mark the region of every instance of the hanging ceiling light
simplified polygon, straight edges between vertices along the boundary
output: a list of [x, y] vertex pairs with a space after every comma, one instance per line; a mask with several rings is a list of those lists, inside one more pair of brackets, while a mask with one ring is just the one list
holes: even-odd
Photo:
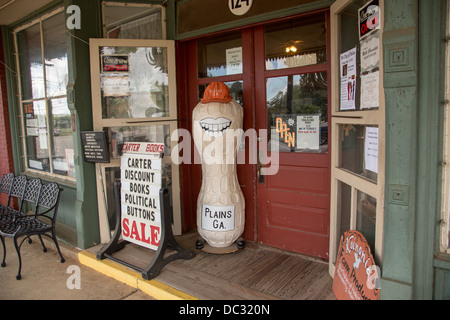
[[286, 53], [296, 53], [297, 51], [297, 47], [296, 47], [293, 45], [289, 46], [289, 44], [285, 49]]

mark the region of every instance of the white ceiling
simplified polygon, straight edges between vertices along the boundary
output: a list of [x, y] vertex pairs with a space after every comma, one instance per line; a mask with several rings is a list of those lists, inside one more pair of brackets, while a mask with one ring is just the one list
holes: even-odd
[[0, 25], [9, 25], [28, 15], [49, 3], [54, 0], [0, 0]]

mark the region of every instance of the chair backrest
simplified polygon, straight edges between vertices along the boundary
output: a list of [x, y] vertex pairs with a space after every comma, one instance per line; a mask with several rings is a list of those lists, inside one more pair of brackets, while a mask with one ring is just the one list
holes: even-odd
[[27, 202], [32, 204], [37, 205], [39, 197], [41, 187], [42, 183], [40, 178], [34, 178], [27, 181], [24, 193], [20, 210], [21, 211], [23, 212], [23, 208], [24, 206]]
[[47, 209], [45, 215], [53, 220], [53, 223], [56, 218], [59, 201], [60, 195], [60, 191], [62, 190], [56, 182], [50, 182], [52, 183], [42, 184], [41, 186], [39, 194], [38, 207], [37, 205], [36, 211], [39, 211], [40, 208], [43, 208]]
[[10, 198], [8, 201], [8, 207], [10, 204], [11, 198], [14, 197], [18, 199], [22, 200], [24, 195], [25, 189], [27, 182], [27, 177], [23, 175], [19, 176], [16, 176], [13, 180], [12, 187], [10, 193]]
[[11, 190], [12, 184], [14, 178], [14, 174], [13, 173], [9, 173], [7, 174], [3, 174], [1, 178], [0, 185], [0, 193], [4, 193], [9, 195]]

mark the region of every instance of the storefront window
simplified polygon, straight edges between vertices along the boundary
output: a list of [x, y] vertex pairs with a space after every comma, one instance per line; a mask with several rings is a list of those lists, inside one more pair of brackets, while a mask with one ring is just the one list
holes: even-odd
[[145, 4], [135, 4], [129, 3], [125, 4], [108, 2], [109, 3], [104, 3], [104, 33], [106, 38], [133, 39], [165, 39], [164, 30], [162, 21], [163, 11], [161, 6], [156, 6]]
[[268, 78], [266, 84], [267, 114], [269, 133], [270, 147], [278, 144], [280, 152], [293, 152], [328, 153], [328, 125], [327, 72], [320, 73], [308, 73], [297, 75], [291, 75], [272, 78]]
[[265, 34], [266, 58], [266, 70], [273, 70], [297, 67], [326, 63], [326, 26], [324, 13], [316, 15], [274, 24], [266, 27]]
[[64, 12], [60, 11], [44, 19], [40, 19], [30, 26], [20, 28], [15, 32], [18, 56], [20, 95], [20, 103], [24, 136], [23, 136], [25, 160], [25, 168], [68, 177], [75, 177], [73, 143], [71, 117], [66, 98], [66, 88], [68, 80], [68, 67]]

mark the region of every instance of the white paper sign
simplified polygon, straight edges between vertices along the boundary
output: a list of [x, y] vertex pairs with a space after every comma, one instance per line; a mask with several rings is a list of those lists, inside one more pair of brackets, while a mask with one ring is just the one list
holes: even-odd
[[226, 52], [226, 69], [227, 75], [240, 74], [243, 72], [242, 53], [242, 47], [237, 47], [235, 48], [227, 49]]
[[378, 174], [378, 137], [379, 129], [376, 127], [366, 127], [365, 140], [365, 169], [373, 172]]
[[129, 96], [130, 94], [129, 76], [105, 76], [104, 75], [102, 84], [103, 88], [103, 94], [105, 97], [110, 96]]
[[297, 118], [297, 149], [303, 149], [318, 150], [320, 146], [320, 115], [298, 115]]
[[202, 229], [210, 231], [214, 231], [218, 232], [225, 231], [231, 231], [235, 229], [235, 206], [220, 206], [206, 205], [204, 204], [202, 208]]
[[375, 72], [364, 75], [361, 76], [361, 109], [378, 108], [379, 106], [379, 71]]
[[355, 102], [356, 94], [356, 78], [357, 66], [356, 62], [357, 54], [356, 47], [350, 50], [341, 54], [340, 57], [341, 84], [340, 97], [340, 110], [355, 110], [356, 108]]
[[379, 41], [379, 33], [377, 32], [363, 40], [360, 41], [361, 51], [360, 55], [361, 57], [361, 73], [367, 72], [379, 67], [379, 46], [380, 48]]

